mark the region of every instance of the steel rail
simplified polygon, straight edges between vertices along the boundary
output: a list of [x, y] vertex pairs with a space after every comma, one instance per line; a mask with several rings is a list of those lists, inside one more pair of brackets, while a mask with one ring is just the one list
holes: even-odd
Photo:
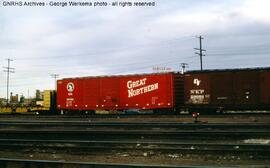
[[[159, 114], [147, 113], [127, 114], [88, 114], [84, 115], [77, 113], [79, 114], [68, 114], [64, 115], [50, 114], [41, 114], [33, 113], [27, 112], [29, 113], [0, 113], [1, 118], [2, 117], [11, 118], [23, 117], [42, 118], [83, 118], [87, 117], [92, 118], [119, 118], [117, 117], [126, 118], [130, 118], [128, 117], [137, 118], [153, 118], [168, 117], [173, 118], [171, 117], [180, 118], [188, 118], [192, 115], [187, 113], [171, 114]], [[237, 112], [225, 112], [221, 114], [220, 113], [206, 114], [201, 115], [201, 117], [205, 118], [206, 117], [212, 118], [210, 117], [217, 117], [240, 116], [261, 116], [265, 115], [266, 116], [270, 114], [270, 111], [259, 111], [249, 112], [239, 111]]]
[[50, 167], [56, 168], [60, 168], [71, 167], [76, 168], [74, 167], [87, 168], [137, 168], [236, 168], [239, 166], [219, 166], [211, 165], [203, 166], [199, 166], [193, 165], [195, 166], [189, 165], [164, 165], [166, 164], [159, 165], [139, 164], [133, 164], [113, 163], [108, 163], [88, 162], [70, 161], [66, 161], [60, 160], [62, 161], [44, 160], [38, 160], [20, 159], [4, 158], [0, 158], [0, 164], [1, 168], [5, 168], [13, 166], [23, 167], [40, 168], [40, 167], [47, 168], [52, 168]]
[[205, 139], [209, 140], [214, 139], [231, 139], [229, 138], [238, 139], [247, 139], [258, 138], [269, 139], [270, 135], [270, 131], [209, 131], [194, 131], [190, 130], [186, 131], [177, 131], [143, 130], [108, 130], [110, 129], [104, 130], [69, 130], [65, 129], [39, 130], [41, 129], [33, 130], [10, 130], [0, 130], [0, 138], [11, 139], [20, 139], [24, 138], [27, 139], [32, 139], [38, 137], [45, 139], [61, 139], [66, 140], [73, 139], [78, 139], [82, 140], [87, 139], [121, 139], [125, 138], [132, 139], [170, 139], [172, 140], [185, 138], [186, 140], [191, 139], [199, 139], [203, 140]]
[[45, 133], [58, 134], [56, 133], [63, 134], [106, 134], [104, 135], [113, 134], [119, 134], [123, 135], [128, 134], [132, 135], [136, 134], [145, 135], [162, 135], [160, 134], [167, 135], [219, 135], [268, 135], [266, 136], [270, 135], [270, 131], [266, 130], [229, 130], [231, 131], [225, 130], [196, 130], [198, 131], [190, 130], [165, 130], [163, 129], [159, 130], [153, 129], [155, 130], [135, 130], [121, 129], [123, 130], [117, 129], [86, 129], [84, 130], [76, 128], [70, 129], [65, 128], [59, 129], [13, 129], [15, 130], [9, 129], [2, 129], [4, 128], [0, 129], [0, 135], [1, 137], [1, 133], [13, 134], [30, 133]]
[[108, 126], [115, 127], [119, 126], [124, 127], [122, 126], [131, 127], [143, 127], [141, 126], [148, 127], [152, 127], [156, 126], [161, 127], [192, 128], [190, 129], [197, 128], [249, 128], [270, 128], [270, 123], [196, 123], [174, 122], [146, 122], [140, 121], [136, 122], [132, 121], [131, 122], [107, 121], [90, 121], [92, 120], [84, 121], [56, 121], [50, 120], [44, 121], [40, 121], [34, 120], [36, 121], [18, 120], [14, 121], [6, 120], [1, 120], [0, 118], [0, 126], [29, 126], [27, 125], [34, 126]]
[[107, 150], [117, 149], [120, 150], [131, 150], [135, 151], [148, 150], [165, 151], [174, 152], [178, 151], [179, 152], [184, 152], [189, 151], [192, 153], [200, 151], [216, 152], [220, 151], [225, 152], [231, 152], [244, 153], [242, 152], [270, 153], [270, 144], [237, 144], [203, 143], [194, 143], [172, 142], [151, 142], [117, 141], [81, 141], [71, 140], [67, 141], [51, 140], [50, 141], [46, 140], [36, 140], [14, 139], [0, 139], [0, 145], [2, 149], [13, 148], [19, 149], [24, 148], [28, 149], [32, 148], [53, 149], [64, 149], [62, 150], [71, 149], [77, 149], [86, 151], [88, 150], [90, 151], [94, 149]]

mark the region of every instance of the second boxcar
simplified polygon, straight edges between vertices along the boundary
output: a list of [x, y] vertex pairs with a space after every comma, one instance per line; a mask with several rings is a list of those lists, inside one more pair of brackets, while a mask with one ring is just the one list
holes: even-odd
[[223, 70], [210, 70], [201, 72], [199, 71], [195, 71], [185, 74], [185, 105], [190, 111], [194, 111], [213, 112], [225, 110], [269, 110], [270, 104], [270, 88], [269, 90], [270, 82], [270, 68], [262, 68], [260, 69], [245, 69]]

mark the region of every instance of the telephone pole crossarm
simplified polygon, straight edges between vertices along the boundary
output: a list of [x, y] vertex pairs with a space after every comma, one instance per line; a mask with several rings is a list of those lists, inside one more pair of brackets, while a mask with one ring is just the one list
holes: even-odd
[[8, 106], [9, 102], [9, 83], [10, 73], [15, 73], [15, 68], [10, 67], [10, 62], [14, 60], [7, 58], [9, 59], [5, 59], [8, 61], [8, 66], [6, 67], [2, 67], [5, 69], [3, 71], [7, 73], [7, 102], [6, 102]]
[[205, 54], [203, 54], [203, 50], [204, 52], [207, 50], [203, 49], [202, 48], [202, 39], [205, 39], [201, 36], [195, 38], [199, 38], [200, 48], [194, 48], [194, 49], [199, 51], [199, 53], [197, 52], [194, 53], [200, 56], [200, 62], [201, 72], [203, 70], [202, 57], [203, 56], [205, 56]]

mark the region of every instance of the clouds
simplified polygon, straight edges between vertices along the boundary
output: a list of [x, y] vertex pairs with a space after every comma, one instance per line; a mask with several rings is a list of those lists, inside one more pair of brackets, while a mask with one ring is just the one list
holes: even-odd
[[[255, 66], [269, 66], [270, 62], [267, 58], [270, 52], [268, 48], [270, 37], [270, 14], [268, 10], [269, 2], [265, 0], [254, 1], [250, 0], [235, 1], [231, 0], [221, 2], [213, 0], [196, 1], [192, 0], [181, 1], [175, 0], [168, 1], [156, 0], [156, 7], [150, 7], [69, 7], [6, 7], [0, 6], [0, 55], [1, 65], [5, 66], [5, 58], [13, 58], [12, 66], [16, 68], [16, 73], [11, 75], [12, 92], [26, 94], [28, 87], [32, 93], [36, 89], [49, 89], [54, 87], [54, 83], [49, 74], [56, 73], [62, 77], [101, 75], [107, 75], [133, 73], [151, 72], [153, 66], [167, 66], [179, 71], [179, 63], [184, 62], [190, 63], [189, 69], [199, 69], [199, 59], [194, 53], [193, 47], [198, 47], [198, 40], [193, 36], [198, 35], [204, 35], [203, 47], [207, 50], [203, 65], [207, 68], [233, 68]], [[0, 97], [5, 96], [5, 74], [0, 72]]]
[[249, 0], [250, 1], [245, 1], [245, 2], [242, 7], [239, 8], [241, 13], [252, 21], [252, 20], [256, 22], [260, 22], [270, 24], [270, 12], [269, 10], [270, 2], [266, 0], [253, 1]]

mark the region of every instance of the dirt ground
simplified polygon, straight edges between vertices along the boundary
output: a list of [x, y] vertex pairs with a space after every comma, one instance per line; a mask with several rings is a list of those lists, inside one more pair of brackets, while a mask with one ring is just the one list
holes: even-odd
[[129, 153], [117, 153], [117, 151], [114, 155], [108, 154], [83, 154], [61, 153], [51, 152], [53, 153], [47, 153], [43, 151], [26, 151], [22, 153], [19, 153], [7, 151], [0, 151], [0, 157], [3, 158], [31, 159], [44, 160], [79, 161], [88, 162], [111, 163], [115, 163], [138, 164], [149, 164], [153, 165], [157, 164], [174, 165], [209, 165], [218, 166], [247, 165], [249, 166], [254, 165], [270, 165], [270, 160], [253, 160], [251, 156], [246, 156], [243, 158], [236, 156], [230, 155], [232, 156], [216, 156], [206, 155], [202, 157], [201, 155], [181, 154], [174, 153], [170, 154], [156, 154], [152, 152], [127, 154]]

